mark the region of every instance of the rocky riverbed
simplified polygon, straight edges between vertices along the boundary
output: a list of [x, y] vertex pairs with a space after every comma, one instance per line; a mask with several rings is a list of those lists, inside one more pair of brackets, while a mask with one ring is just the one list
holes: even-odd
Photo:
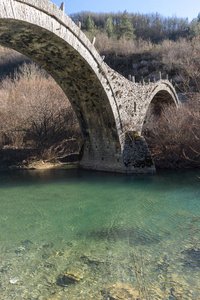
[[[1, 290], [0, 294], [2, 299], [14, 299], [18, 300], [22, 299], [47, 300], [68, 299], [73, 300], [82, 299], [109, 300], [146, 299], [196, 299], [199, 292], [189, 285], [185, 276], [180, 276], [180, 270], [174, 270], [169, 258], [164, 254], [162, 258], [136, 256], [133, 250], [128, 256], [121, 256], [120, 260], [116, 259], [112, 247], [102, 249], [97, 253], [91, 250], [87, 251], [82, 251], [76, 243], [71, 242], [64, 244], [59, 249], [53, 242], [36, 244], [28, 239], [13, 247], [9, 247], [1, 249], [0, 280], [0, 286]], [[199, 261], [199, 255], [191, 255], [188, 261], [188, 251], [183, 253], [178, 257], [180, 265], [189, 261], [194, 264]]]

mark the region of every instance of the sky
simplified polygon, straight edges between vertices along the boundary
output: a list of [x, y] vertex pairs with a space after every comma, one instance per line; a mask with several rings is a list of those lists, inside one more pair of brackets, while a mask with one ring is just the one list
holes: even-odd
[[97, 13], [102, 12], [106, 13], [113, 12], [124, 12], [125, 10], [130, 13], [140, 13], [145, 14], [158, 12], [160, 14], [165, 17], [174, 17], [172, 16], [187, 18], [191, 21], [192, 19], [197, 17], [200, 12], [200, 0], [49, 0], [54, 3], [60, 7], [61, 3], [65, 1], [65, 11], [68, 15], [79, 12], [84, 11], [94, 12]]

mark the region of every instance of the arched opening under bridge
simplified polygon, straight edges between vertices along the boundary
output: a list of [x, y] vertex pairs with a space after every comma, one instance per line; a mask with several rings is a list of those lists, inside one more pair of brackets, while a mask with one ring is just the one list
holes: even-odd
[[[175, 121], [174, 119], [177, 113], [178, 108], [179, 104], [179, 100], [174, 92], [174, 88], [168, 85], [164, 90], [155, 91], [150, 99], [149, 105], [144, 120], [142, 130], [142, 134], [146, 140], [156, 167], [165, 167], [165, 159], [167, 160], [168, 155], [167, 152], [171, 146], [169, 142], [170, 136], [171, 136], [170, 131], [175, 129], [174, 127]], [[168, 163], [166, 160], [166, 166]]]
[[56, 81], [63, 90], [69, 99], [78, 119], [82, 134], [84, 145], [80, 162], [81, 167], [103, 170], [123, 171], [124, 167], [121, 156], [121, 148], [120, 139], [122, 132], [119, 113], [110, 85], [101, 66], [102, 59], [98, 54], [93, 46], [76, 25], [71, 20], [68, 16], [62, 16], [63, 12], [59, 11], [53, 4], [46, 0], [37, 5], [44, 5], [44, 8], [34, 6], [31, 1], [11, 1], [7, 2], [2, 0], [2, 5], [0, 11], [0, 44], [15, 50], [25, 55], [34, 61], [49, 73]]

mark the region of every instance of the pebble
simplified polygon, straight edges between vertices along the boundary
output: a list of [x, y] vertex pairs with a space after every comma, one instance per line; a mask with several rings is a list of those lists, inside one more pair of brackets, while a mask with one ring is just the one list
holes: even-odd
[[16, 284], [19, 280], [19, 278], [18, 277], [14, 277], [9, 279], [11, 280], [9, 282], [12, 284]]

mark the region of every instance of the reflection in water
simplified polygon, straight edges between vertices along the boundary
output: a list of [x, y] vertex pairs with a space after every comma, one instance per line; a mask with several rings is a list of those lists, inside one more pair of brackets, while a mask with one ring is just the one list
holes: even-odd
[[200, 230], [200, 220], [192, 215], [200, 216], [200, 188], [198, 174], [194, 172], [176, 173], [160, 173], [154, 176], [129, 176], [117, 174], [106, 174], [98, 172], [84, 171], [73, 169], [57, 169], [41, 171], [13, 171], [0, 173], [0, 232], [1, 236], [0, 253], [0, 273], [1, 277], [0, 286], [2, 299], [40, 299], [41, 295], [45, 299], [134, 299], [137, 295], [138, 299], [200, 299], [199, 280], [200, 276], [200, 248], [198, 243]]

